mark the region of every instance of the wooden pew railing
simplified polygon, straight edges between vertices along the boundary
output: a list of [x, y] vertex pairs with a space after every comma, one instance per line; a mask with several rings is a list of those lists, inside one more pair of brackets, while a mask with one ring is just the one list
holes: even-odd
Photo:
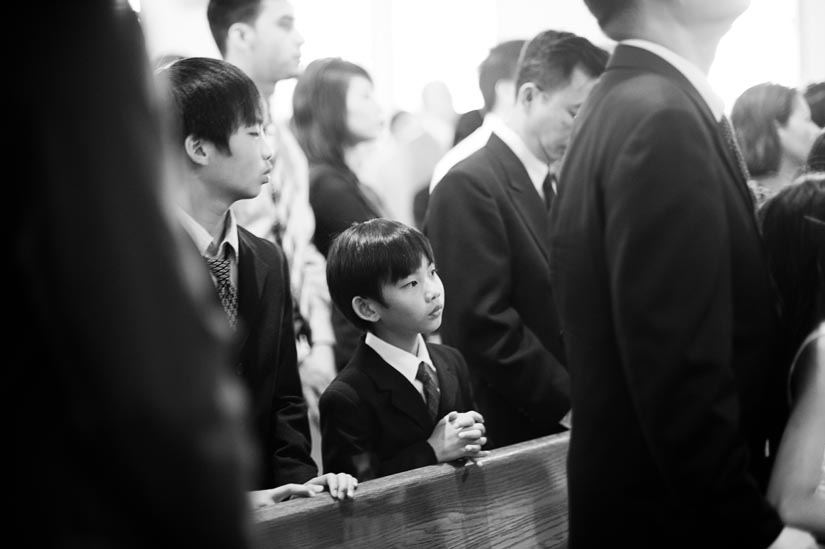
[[259, 548], [307, 548], [354, 547], [484, 548], [518, 547], [567, 548], [567, 493], [565, 464], [570, 434], [564, 433], [497, 449], [479, 463], [462, 466], [443, 464], [426, 467], [361, 483], [353, 500], [336, 502], [327, 495], [284, 502], [258, 510], [255, 515], [255, 546]]

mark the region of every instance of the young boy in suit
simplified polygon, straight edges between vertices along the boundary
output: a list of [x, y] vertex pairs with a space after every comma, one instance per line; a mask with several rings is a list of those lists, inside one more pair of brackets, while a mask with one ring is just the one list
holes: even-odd
[[346, 472], [362, 481], [432, 464], [488, 455], [482, 448], [487, 441], [482, 415], [475, 411], [466, 362], [455, 348], [425, 342], [424, 336], [439, 329], [444, 304], [443, 286], [435, 269], [432, 250], [426, 237], [417, 230], [398, 222], [379, 218], [354, 225], [340, 234], [332, 244], [327, 260], [327, 277], [332, 299], [354, 324], [366, 330], [351, 360], [325, 391], [320, 400], [323, 463], [325, 469]]

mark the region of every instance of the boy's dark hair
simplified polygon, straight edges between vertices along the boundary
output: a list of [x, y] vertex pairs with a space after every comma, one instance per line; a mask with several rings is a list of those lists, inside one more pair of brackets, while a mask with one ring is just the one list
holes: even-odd
[[258, 90], [253, 81], [238, 68], [227, 62], [211, 58], [191, 57], [178, 60], [156, 72], [159, 78], [165, 78], [171, 98], [171, 106], [181, 143], [190, 135], [212, 142], [222, 152], [229, 154], [229, 137], [241, 127], [259, 124], [263, 122], [263, 108]]
[[809, 172], [825, 172], [825, 133], [821, 133], [815, 140], [807, 158], [805, 170]]
[[222, 56], [226, 55], [226, 43], [229, 28], [234, 24], [240, 22], [252, 25], [261, 12], [261, 0], [210, 0], [207, 9], [207, 17], [213, 38]]
[[493, 110], [496, 101], [495, 86], [499, 80], [511, 80], [515, 81], [519, 57], [526, 40], [509, 40], [501, 43], [490, 49], [489, 54], [479, 66], [479, 88], [483, 98], [485, 113]]
[[538, 34], [524, 46], [519, 62], [515, 88], [519, 90], [524, 83], [531, 82], [545, 92], [553, 91], [568, 84], [573, 70], [578, 67], [593, 77], [597, 77], [604, 72], [609, 55], [607, 51], [594, 45], [587, 39], [572, 33], [548, 30]]
[[811, 173], [798, 177], [799, 182], [784, 188], [761, 207], [758, 214], [770, 266], [783, 308], [784, 321], [788, 331], [789, 353], [795, 352], [804, 339], [825, 317], [825, 173]]
[[382, 293], [382, 285], [394, 283], [419, 269], [423, 257], [434, 263], [434, 256], [428, 238], [418, 230], [399, 222], [383, 218], [377, 218], [354, 224], [335, 238], [328, 253], [326, 272], [331, 297], [334, 303], [348, 319], [361, 329], [370, 330], [373, 324], [362, 319], [353, 311], [352, 300], [357, 296], [373, 299], [386, 306]]

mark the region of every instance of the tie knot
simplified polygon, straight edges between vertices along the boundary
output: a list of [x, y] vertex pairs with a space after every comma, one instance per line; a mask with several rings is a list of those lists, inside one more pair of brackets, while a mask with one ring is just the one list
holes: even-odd
[[426, 385], [428, 383], [432, 382], [432, 378], [428, 369], [428, 365], [423, 361], [419, 363], [418, 370], [416, 375], [416, 379]]
[[231, 261], [228, 259], [223, 259], [204, 257], [213, 275], [220, 281], [229, 280], [231, 269]]

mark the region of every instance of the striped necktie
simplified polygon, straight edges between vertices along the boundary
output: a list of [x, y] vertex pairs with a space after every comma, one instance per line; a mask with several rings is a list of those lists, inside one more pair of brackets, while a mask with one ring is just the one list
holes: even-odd
[[435, 380], [431, 374], [426, 363], [422, 361], [419, 365], [416, 377], [422, 384], [424, 389], [425, 401], [427, 405], [430, 418], [434, 423], [437, 419], [440, 397], [440, 391]]

